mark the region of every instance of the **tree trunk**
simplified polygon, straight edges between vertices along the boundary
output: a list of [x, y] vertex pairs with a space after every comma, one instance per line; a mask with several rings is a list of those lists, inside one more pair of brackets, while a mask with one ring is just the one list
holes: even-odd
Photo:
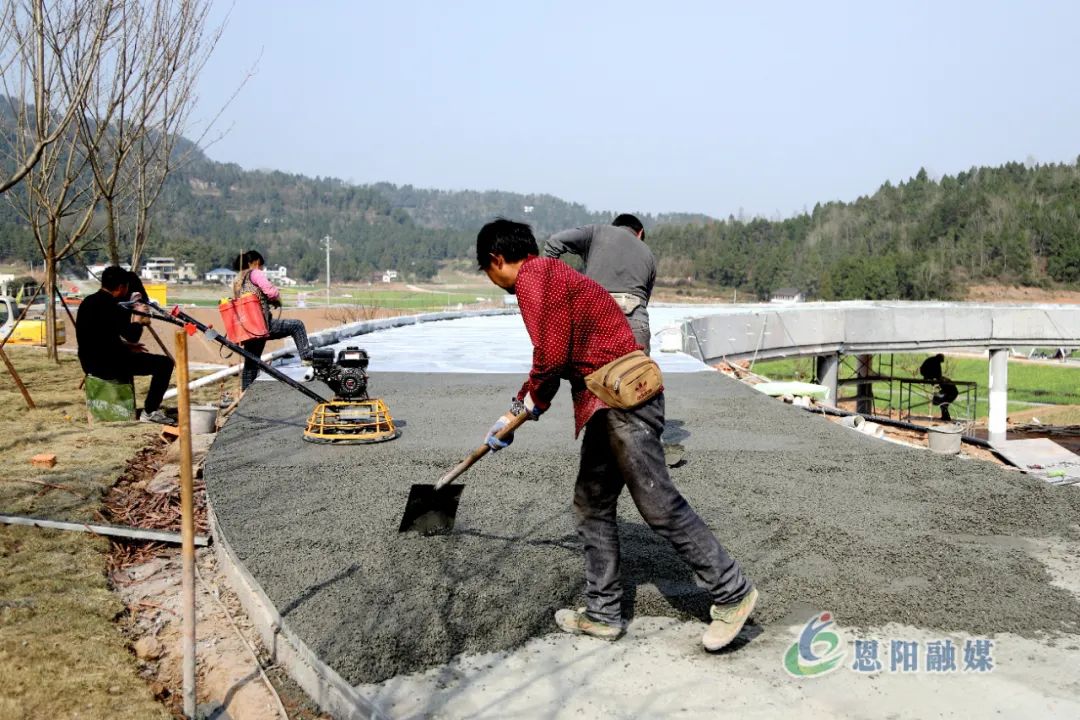
[[45, 286], [43, 294], [45, 298], [45, 312], [47, 339], [47, 357], [58, 362], [56, 317], [55, 308], [55, 297], [54, 288], [56, 284], [56, 272], [55, 245], [54, 241], [50, 240], [49, 250], [45, 259]]

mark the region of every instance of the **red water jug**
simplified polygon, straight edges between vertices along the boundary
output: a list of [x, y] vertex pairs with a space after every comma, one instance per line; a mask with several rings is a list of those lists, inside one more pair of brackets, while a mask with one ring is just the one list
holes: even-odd
[[247, 340], [265, 338], [269, 333], [261, 303], [257, 295], [253, 293], [245, 293], [238, 298], [232, 299], [223, 299], [219, 305], [219, 310], [224, 326], [227, 337], [234, 342], [240, 343]]

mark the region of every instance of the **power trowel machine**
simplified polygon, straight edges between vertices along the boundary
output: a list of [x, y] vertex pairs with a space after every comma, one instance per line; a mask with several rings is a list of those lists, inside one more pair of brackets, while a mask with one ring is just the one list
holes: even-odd
[[200, 332], [207, 338], [256, 363], [262, 370], [312, 399], [317, 403], [308, 420], [304, 433], [304, 440], [317, 443], [352, 444], [383, 442], [400, 437], [401, 431], [395, 426], [386, 404], [379, 398], [369, 398], [367, 393], [368, 377], [366, 371], [369, 359], [365, 350], [351, 346], [337, 352], [332, 348], [316, 348], [313, 352], [312, 367], [315, 377], [325, 382], [335, 394], [333, 400], [328, 400], [216, 331], [175, 306], [168, 310], [136, 293], [129, 302], [120, 303], [137, 315], [163, 321], [183, 328], [190, 335]]

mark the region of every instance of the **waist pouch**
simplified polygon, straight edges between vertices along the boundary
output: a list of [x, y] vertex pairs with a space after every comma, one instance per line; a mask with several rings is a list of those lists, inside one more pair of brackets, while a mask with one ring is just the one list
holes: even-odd
[[612, 297], [625, 315], [631, 314], [639, 305], [643, 305], [644, 301], [636, 295], [629, 293], [610, 293]]
[[584, 378], [586, 387], [611, 408], [627, 410], [640, 406], [657, 395], [662, 390], [663, 384], [662, 374], [656, 362], [640, 350], [635, 350], [606, 364]]

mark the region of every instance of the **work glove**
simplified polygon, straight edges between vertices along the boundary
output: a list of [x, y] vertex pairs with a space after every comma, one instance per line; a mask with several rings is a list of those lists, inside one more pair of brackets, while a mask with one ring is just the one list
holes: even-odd
[[509, 446], [513, 442], [514, 434], [512, 433], [508, 435], [502, 440], [496, 437], [496, 433], [506, 427], [513, 417], [508, 413], [500, 417], [489, 430], [485, 439], [485, 442], [492, 451], [496, 452]]
[[513, 433], [506, 436], [503, 440], [499, 440], [495, 435], [517, 416], [528, 412], [528, 420], [537, 420], [544, 411], [535, 406], [530, 395], [526, 394], [524, 401], [514, 398], [511, 404], [510, 411], [499, 418], [493, 426], [489, 429], [485, 442], [492, 451], [498, 451], [512, 444], [514, 437]]

